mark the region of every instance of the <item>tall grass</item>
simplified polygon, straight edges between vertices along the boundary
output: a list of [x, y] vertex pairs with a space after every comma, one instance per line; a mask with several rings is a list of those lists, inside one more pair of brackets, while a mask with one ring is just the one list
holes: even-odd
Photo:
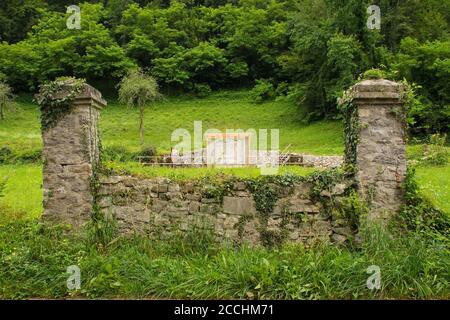
[[4, 191], [4, 197], [0, 198], [0, 223], [21, 219], [31, 219], [40, 217], [42, 210], [42, 169], [40, 165], [25, 164], [21, 165], [0, 165], [0, 182], [6, 179]]
[[[415, 234], [391, 235], [381, 228], [373, 227], [364, 231], [363, 246], [358, 248], [344, 248], [321, 243], [308, 249], [300, 245], [287, 245], [277, 249], [236, 247], [231, 244], [215, 244], [212, 237], [204, 231], [196, 230], [161, 240], [142, 236], [115, 239], [100, 250], [83, 235], [73, 236], [67, 235], [63, 229], [40, 225], [34, 222], [8, 224], [0, 227], [0, 298], [18, 298], [33, 297], [58, 298], [76, 296], [95, 298], [152, 298], [156, 297], [201, 299], [210, 298], [281, 299], [295, 299], [428, 298], [450, 298], [450, 247], [448, 239], [442, 239]], [[81, 268], [82, 285], [80, 291], [70, 292], [66, 287], [66, 267], [75, 264]], [[372, 291], [367, 288], [366, 281], [369, 275], [365, 272], [370, 265], [378, 265], [381, 270], [381, 289]]]

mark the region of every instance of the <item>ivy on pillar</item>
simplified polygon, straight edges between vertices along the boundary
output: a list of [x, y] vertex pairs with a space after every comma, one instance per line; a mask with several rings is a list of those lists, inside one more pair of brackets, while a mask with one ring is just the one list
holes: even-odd
[[59, 80], [42, 86], [37, 98], [41, 108], [41, 119], [43, 143], [43, 179], [44, 207], [43, 220], [48, 221], [70, 224], [77, 229], [90, 219], [93, 206], [93, 197], [91, 189], [93, 175], [100, 159], [98, 124], [99, 111], [107, 105], [100, 92], [91, 86], [76, 79], [71, 78], [64, 80]]
[[356, 171], [355, 176], [359, 193], [369, 206], [369, 220], [386, 220], [391, 215], [399, 210], [404, 201], [404, 191], [403, 186], [406, 176], [406, 119], [401, 97], [403, 88], [401, 84], [386, 80], [381, 79], [377, 80], [365, 80], [354, 85], [350, 92], [352, 103], [354, 107], [351, 126], [356, 137], [346, 139], [346, 151], [354, 152], [353, 156], [346, 155], [346, 159], [353, 159]]

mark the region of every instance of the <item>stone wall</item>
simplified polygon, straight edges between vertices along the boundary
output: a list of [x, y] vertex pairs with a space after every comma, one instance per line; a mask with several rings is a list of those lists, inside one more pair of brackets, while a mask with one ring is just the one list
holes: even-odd
[[[258, 152], [255, 150], [250, 150], [250, 162], [246, 165], [253, 166], [262, 165], [272, 162], [269, 160], [280, 158], [280, 162], [284, 160], [286, 165], [295, 165], [308, 167], [327, 168], [339, 168], [344, 162], [343, 156], [328, 156], [312, 155], [292, 152], [284, 154], [279, 154], [276, 152], [274, 156], [268, 157], [268, 151]], [[205, 148], [197, 152], [192, 152], [191, 156], [185, 156], [181, 155], [177, 157], [173, 157], [171, 154], [167, 154], [154, 158], [142, 158], [141, 162], [172, 164], [179, 166], [201, 167], [207, 165], [206, 160], [206, 150]], [[200, 164], [194, 163], [193, 159], [197, 159], [202, 158], [202, 163]]]
[[[210, 228], [218, 239], [249, 243], [255, 245], [263, 243], [264, 234], [270, 234], [287, 241], [308, 243], [317, 240], [344, 242], [352, 233], [346, 222], [326, 214], [321, 202], [314, 199], [311, 192], [312, 185], [307, 182], [300, 182], [284, 189], [277, 201], [272, 212], [268, 215], [267, 226], [261, 214], [256, 210], [254, 198], [245, 182], [234, 182], [224, 196], [211, 198], [206, 191], [205, 186], [191, 182], [178, 183], [163, 179], [145, 179], [129, 176], [102, 176], [99, 192], [99, 203], [104, 215], [115, 218], [121, 231], [127, 233], [136, 231], [149, 233], [156, 232], [168, 233], [179, 230], [186, 231], [193, 227]], [[330, 192], [324, 194], [338, 202], [349, 183], [339, 183]]]
[[289, 153], [287, 163], [289, 164], [293, 164], [307, 167], [328, 168], [337, 168], [343, 165], [344, 161], [343, 156], [323, 156], [313, 155], [294, 153]]
[[93, 197], [90, 186], [93, 169], [99, 161], [99, 145], [98, 126], [99, 110], [107, 104], [102, 98], [100, 92], [88, 85], [84, 85], [83, 89], [74, 100], [71, 112], [60, 119], [54, 125], [43, 132], [43, 194], [43, 200], [44, 206], [43, 219], [72, 224], [76, 228], [90, 219], [93, 203]]
[[[405, 179], [406, 167], [403, 112], [401, 108], [401, 87], [396, 83], [384, 80], [367, 80], [354, 86], [353, 91], [359, 119], [358, 133], [359, 137], [356, 148], [356, 176], [345, 184], [338, 184], [331, 190], [322, 190], [321, 197], [313, 196], [311, 184], [300, 181], [293, 186], [281, 188], [273, 211], [264, 216], [256, 210], [254, 195], [245, 183], [237, 182], [218, 197], [211, 197], [202, 184], [171, 182], [165, 179], [144, 179], [135, 177], [113, 175], [100, 177], [100, 181], [92, 181], [100, 157], [99, 150], [98, 121], [99, 111], [106, 103], [99, 92], [87, 84], [73, 102], [73, 109], [61, 118], [55, 126], [43, 132], [44, 152], [43, 186], [44, 194], [44, 219], [71, 224], [77, 227], [89, 221], [96, 201], [105, 215], [116, 219], [122, 232], [169, 232], [178, 230], [185, 231], [194, 226], [210, 227], [218, 238], [234, 241], [246, 241], [252, 244], [260, 243], [269, 235], [295, 242], [310, 242], [318, 239], [344, 242], [352, 232], [344, 220], [334, 218], [321, 200], [328, 198], [339, 203], [347, 186], [356, 182], [358, 192], [370, 205], [369, 218], [381, 220], [399, 209], [404, 200], [402, 185]], [[316, 163], [320, 160], [302, 156], [300, 161]], [[335, 157], [332, 165], [323, 163], [325, 167], [340, 164], [342, 159]]]
[[399, 210], [404, 201], [404, 193], [403, 186], [406, 176], [406, 147], [405, 118], [401, 100], [402, 85], [386, 80], [367, 80], [359, 83], [353, 87], [354, 93], [354, 102], [358, 108], [359, 126], [359, 139], [356, 152], [356, 164], [357, 172], [356, 176], [359, 192], [370, 206], [369, 218], [383, 220]]

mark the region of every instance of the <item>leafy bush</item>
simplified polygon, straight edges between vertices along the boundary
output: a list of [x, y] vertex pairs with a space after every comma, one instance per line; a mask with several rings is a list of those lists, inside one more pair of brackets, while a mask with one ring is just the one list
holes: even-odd
[[257, 103], [261, 103], [265, 101], [274, 99], [276, 95], [276, 92], [274, 87], [272, 83], [268, 81], [263, 79], [258, 79], [260, 80], [256, 80], [256, 84], [250, 93], [250, 98]]
[[35, 163], [39, 163], [42, 159], [42, 149], [29, 150], [19, 151], [14, 151], [7, 147], [2, 147], [0, 150], [0, 164], [12, 164]]
[[155, 146], [147, 144], [148, 145], [143, 146], [137, 156], [137, 160], [139, 159], [138, 157], [144, 157], [140, 160], [143, 162], [147, 162], [152, 163], [157, 162], [157, 159], [153, 158], [157, 156], [157, 150]]
[[210, 86], [206, 84], [194, 84], [194, 88], [193, 90], [196, 96], [201, 97], [205, 97], [211, 94], [212, 91]]
[[0, 147], [0, 163], [7, 163], [11, 157], [12, 153], [12, 150], [10, 148], [6, 147], [2, 147], [1, 149]]
[[357, 231], [364, 220], [367, 216], [369, 210], [367, 204], [361, 200], [358, 194], [355, 190], [351, 190], [351, 193], [346, 197], [342, 199], [338, 212], [333, 214], [336, 218], [343, 219], [348, 222], [353, 231]]
[[36, 149], [34, 150], [30, 150], [21, 152], [16, 154], [13, 161], [16, 163], [37, 163], [41, 162], [42, 158], [42, 150], [40, 149]]
[[2, 179], [1, 181], [0, 179], [0, 198], [4, 196], [4, 190], [6, 186], [6, 179]]
[[450, 153], [445, 145], [447, 137], [447, 134], [433, 134], [430, 138], [430, 144], [424, 146], [424, 156], [422, 161], [428, 164], [435, 165], [446, 165], [449, 161]]
[[363, 79], [372, 80], [381, 79], [385, 79], [386, 77], [387, 76], [385, 71], [378, 69], [370, 69], [366, 71], [365, 71], [363, 75]]
[[102, 153], [102, 160], [105, 161], [125, 162], [138, 160], [137, 159], [137, 155], [134, 153], [129, 151], [126, 147], [122, 146], [112, 145], [114, 146], [110, 146], [103, 148]]
[[416, 89], [418, 102], [414, 109], [410, 110], [410, 117], [414, 119], [413, 128], [413, 133], [424, 133], [448, 131], [450, 127], [450, 74], [449, 70], [450, 48], [450, 41], [437, 41], [422, 43], [415, 39], [410, 38], [406, 38], [401, 41], [400, 51], [395, 57], [395, 61], [392, 67], [398, 79], [405, 79], [411, 83], [417, 84]]
[[38, 23], [33, 26], [32, 30], [24, 40], [13, 44], [0, 43], [0, 71], [7, 75], [8, 82], [16, 88], [34, 90], [38, 84], [57, 77], [70, 75], [86, 79], [90, 81], [97, 79], [116, 79], [135, 66], [134, 62], [126, 56], [124, 50], [114, 40], [106, 27], [101, 22], [104, 16], [103, 5], [84, 3], [80, 5], [83, 16], [81, 20], [81, 29], [75, 32], [65, 27], [67, 17], [65, 13], [54, 11], [44, 13]]
[[148, 145], [146, 145], [142, 147], [140, 152], [139, 155], [142, 156], [152, 157], [157, 155], [157, 151], [155, 146], [147, 144]]

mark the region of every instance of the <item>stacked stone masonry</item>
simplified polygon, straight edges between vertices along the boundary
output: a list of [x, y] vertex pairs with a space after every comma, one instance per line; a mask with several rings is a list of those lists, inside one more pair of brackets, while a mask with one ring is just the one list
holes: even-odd
[[354, 102], [358, 108], [359, 125], [360, 129], [356, 163], [357, 171], [356, 179], [358, 184], [359, 192], [370, 206], [370, 219], [385, 220], [394, 212], [398, 211], [404, 202], [404, 193], [403, 184], [405, 180], [407, 164], [406, 157], [405, 124], [404, 113], [401, 102], [402, 85], [386, 80], [365, 80], [354, 86]]
[[[196, 228], [210, 228], [218, 239], [241, 243], [245, 242], [254, 245], [261, 244], [261, 223], [260, 216], [255, 207], [253, 196], [243, 181], [234, 183], [229, 193], [220, 198], [208, 198], [202, 185], [191, 182], [178, 183], [165, 179], [144, 179], [131, 176], [103, 176], [101, 180], [101, 186], [98, 194], [100, 198], [99, 204], [106, 217], [114, 217], [122, 233], [131, 233], [135, 231], [150, 233], [156, 232], [169, 233], [175, 231], [185, 231]], [[317, 240], [344, 242], [352, 233], [345, 221], [335, 220], [331, 217], [326, 215], [321, 203], [313, 200], [311, 193], [311, 185], [305, 181], [286, 189], [284, 193], [277, 201], [273, 211], [269, 216], [268, 220], [267, 231], [286, 233], [286, 240], [293, 242], [303, 242], [307, 244]], [[349, 184], [339, 184], [334, 187], [332, 193], [323, 194], [329, 197], [334, 197], [337, 202]], [[283, 226], [283, 217], [288, 220]]]
[[73, 108], [71, 112], [63, 117], [52, 127], [43, 132], [43, 194], [44, 209], [43, 218], [51, 221], [68, 223], [78, 227], [91, 217], [93, 198], [90, 185], [94, 167], [98, 164], [100, 154], [99, 148], [98, 121], [100, 108], [106, 105], [99, 91], [86, 84], [73, 103]]

